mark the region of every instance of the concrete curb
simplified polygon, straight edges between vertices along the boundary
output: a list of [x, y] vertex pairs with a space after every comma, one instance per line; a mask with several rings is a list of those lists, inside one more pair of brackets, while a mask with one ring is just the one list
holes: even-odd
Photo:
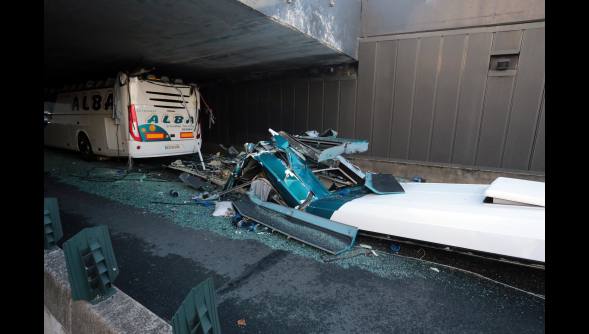
[[477, 168], [466, 166], [437, 163], [429, 163], [405, 160], [386, 160], [367, 157], [354, 156], [347, 158], [352, 162], [363, 170], [384, 173], [388, 173], [408, 179], [414, 176], [420, 176], [426, 179], [427, 182], [454, 183], [481, 184], [489, 184], [494, 181], [497, 177], [506, 177], [545, 182], [545, 174], [539, 172], [484, 168]]
[[[136, 301], [118, 289], [114, 295], [100, 303], [93, 305], [85, 301], [73, 301], [71, 297], [70, 288], [64, 254], [60, 248], [44, 253], [44, 304], [46, 312], [46, 332], [57, 333], [127, 333], [131, 334], [138, 333], [173, 333], [170, 325]], [[62, 328], [56, 328], [55, 320]], [[48, 330], [47, 326], [53, 327]]]

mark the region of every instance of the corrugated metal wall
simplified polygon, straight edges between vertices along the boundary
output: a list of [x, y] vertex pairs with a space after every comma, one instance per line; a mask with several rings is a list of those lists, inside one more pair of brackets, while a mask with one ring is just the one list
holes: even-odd
[[242, 144], [247, 141], [252, 142], [269, 138], [268, 128], [295, 133], [300, 133], [309, 129], [315, 129], [319, 130], [331, 128], [338, 129], [342, 136], [354, 136], [354, 119], [356, 114], [356, 75], [345, 77], [317, 78], [307, 79], [287, 79], [267, 82], [261, 81], [248, 82], [232, 85], [216, 86], [203, 90], [203, 95], [214, 110], [217, 124], [207, 134], [210, 141], [237, 144]]
[[[455, 31], [393, 36], [383, 40], [367, 39], [360, 43], [359, 56], [358, 112], [356, 116], [355, 137], [369, 138], [372, 144], [368, 154], [372, 156], [524, 170], [543, 170], [544, 140], [543, 98], [544, 92], [544, 26], [537, 24], [517, 29], [504, 28], [471, 30], [466, 32]], [[491, 56], [502, 58], [514, 55], [517, 62], [515, 69], [502, 71], [490, 69]]]
[[[310, 129], [324, 130], [331, 127], [339, 131], [340, 135], [371, 140], [368, 156], [523, 170], [544, 171], [544, 24], [540, 22], [520, 25], [478, 28], [363, 38], [360, 43], [358, 76], [314, 79], [286, 79], [272, 82], [258, 81], [208, 89], [204, 91], [216, 111], [219, 126], [215, 127], [209, 137], [211, 141], [239, 144], [268, 138], [267, 128], [283, 129], [295, 133]], [[501, 57], [515, 55], [517, 66], [513, 69], [498, 71], [490, 69], [491, 57]]]

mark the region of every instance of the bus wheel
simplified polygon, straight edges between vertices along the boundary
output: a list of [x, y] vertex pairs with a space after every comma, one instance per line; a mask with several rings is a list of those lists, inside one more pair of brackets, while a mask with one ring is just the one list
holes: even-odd
[[78, 148], [85, 160], [93, 160], [94, 156], [90, 142], [88, 138], [85, 133], [80, 133], [78, 137]]

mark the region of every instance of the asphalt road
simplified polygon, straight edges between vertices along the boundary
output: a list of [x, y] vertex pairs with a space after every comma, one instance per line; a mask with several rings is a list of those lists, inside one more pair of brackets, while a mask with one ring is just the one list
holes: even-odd
[[[85, 227], [106, 224], [109, 228], [120, 271], [115, 285], [168, 322], [189, 290], [207, 277], [212, 277], [217, 291], [222, 329], [224, 333], [377, 333], [412, 332], [445, 333], [450, 332], [535, 333], [544, 331], [544, 300], [458, 272], [439, 272], [439, 278], [431, 279], [431, 275], [409, 275], [392, 279], [386, 279], [368, 271], [352, 267], [347, 268], [331, 263], [324, 263], [281, 250], [275, 250], [255, 240], [237, 240], [226, 238], [209, 231], [192, 229], [174, 224], [163, 217], [95, 195], [84, 192], [46, 176], [45, 181], [45, 196], [58, 197], [65, 240]], [[246, 327], [238, 327], [236, 321], [245, 318]], [[418, 267], [414, 270], [430, 270], [427, 266]]]

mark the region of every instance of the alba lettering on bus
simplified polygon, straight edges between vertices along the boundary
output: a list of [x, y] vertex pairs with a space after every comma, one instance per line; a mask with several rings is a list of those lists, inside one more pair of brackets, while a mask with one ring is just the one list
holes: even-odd
[[[102, 106], [102, 100], [103, 100], [101, 95], [95, 94], [90, 97], [91, 101], [89, 106], [89, 98], [85, 94], [82, 98], [82, 110], [90, 110], [90, 106], [94, 110], [100, 110]], [[113, 94], [109, 93], [105, 101], [104, 106], [104, 110], [112, 109], [113, 105]], [[72, 111], [76, 110], [80, 110], [80, 102], [78, 96], [74, 96], [72, 103]]]
[[[184, 117], [179, 115], [173, 117], [173, 122], [176, 124], [187, 123], [185, 124], [194, 123], [194, 119], [192, 116], [184, 122]], [[159, 119], [158, 115], [152, 115], [147, 121], [146, 123], [148, 124], [152, 123], [157, 124], [159, 123]], [[162, 123], [167, 124], [171, 123], [170, 116], [166, 115], [162, 118]]]

